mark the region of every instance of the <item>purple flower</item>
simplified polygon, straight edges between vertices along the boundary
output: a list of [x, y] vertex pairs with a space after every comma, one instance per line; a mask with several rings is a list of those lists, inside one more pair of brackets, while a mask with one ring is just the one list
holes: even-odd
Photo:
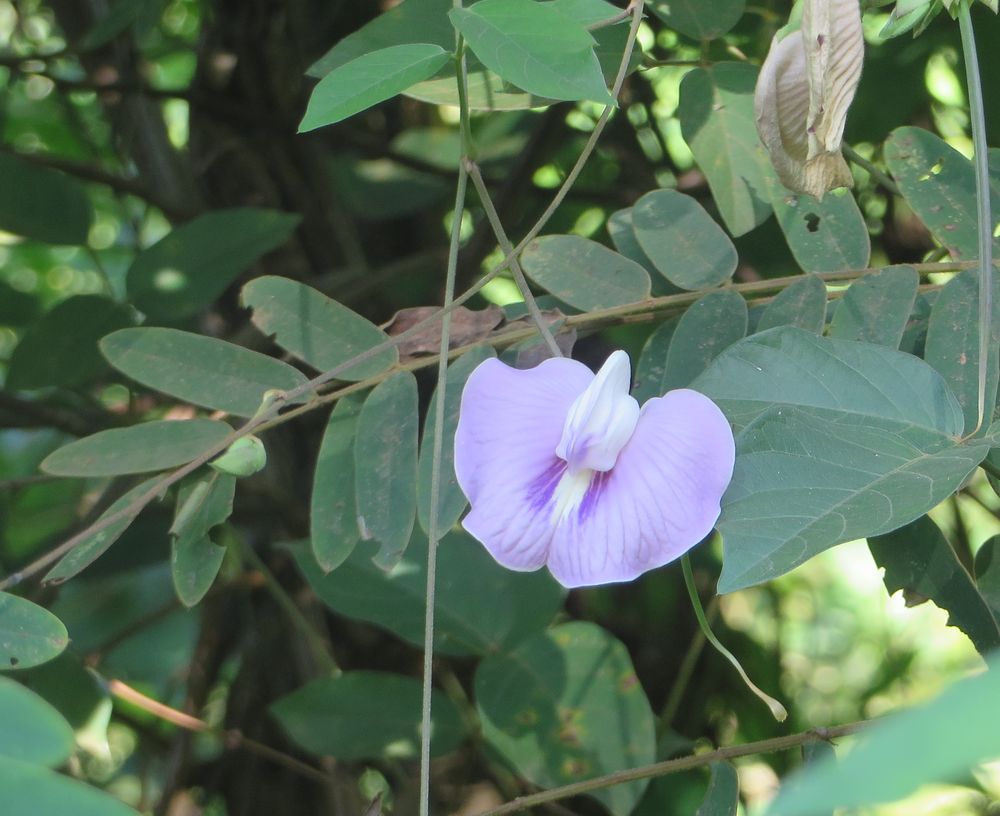
[[630, 366], [626, 353], [616, 350], [596, 375], [581, 363], [568, 359], [550, 359], [531, 369], [518, 371], [493, 358], [477, 366], [465, 385], [455, 443], [455, 466], [458, 482], [472, 505], [462, 524], [504, 567], [527, 572], [547, 564], [554, 577], [567, 588], [631, 580], [682, 555], [710, 533], [720, 513], [720, 500], [732, 476], [735, 452], [732, 431], [723, 414], [710, 399], [692, 390], [680, 389], [650, 400], [641, 408], [629, 394]]

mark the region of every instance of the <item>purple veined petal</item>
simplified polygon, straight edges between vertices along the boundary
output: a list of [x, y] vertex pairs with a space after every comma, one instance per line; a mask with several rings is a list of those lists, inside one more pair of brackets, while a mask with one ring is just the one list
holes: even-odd
[[570, 588], [632, 580], [642, 573], [676, 559], [702, 540], [713, 528], [720, 513], [720, 500], [732, 477], [736, 449], [730, 426], [719, 408], [706, 396], [688, 389], [680, 389], [646, 402], [632, 438], [622, 451], [614, 468], [606, 473], [595, 473], [581, 502], [554, 529], [546, 562], [557, 581]]
[[565, 465], [555, 454], [570, 406], [595, 377], [582, 362], [556, 357], [528, 370], [516, 370], [493, 358], [485, 361], [470, 375], [463, 392], [455, 443], [455, 469], [458, 482], [472, 506], [462, 523], [466, 531], [483, 543], [500, 565], [523, 572], [537, 569], [545, 563], [553, 531], [548, 500]]

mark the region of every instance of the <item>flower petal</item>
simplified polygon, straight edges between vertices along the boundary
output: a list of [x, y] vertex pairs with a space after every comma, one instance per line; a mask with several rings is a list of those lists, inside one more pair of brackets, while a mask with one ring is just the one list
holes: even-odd
[[720, 513], [720, 500], [734, 472], [735, 444], [730, 426], [719, 408], [703, 394], [683, 388], [646, 402], [634, 433], [611, 472], [596, 474], [581, 504], [554, 530], [547, 563], [554, 577], [565, 586], [574, 587], [632, 580], [642, 573], [676, 559], [702, 540], [713, 528]]
[[473, 507], [461, 524], [469, 533], [482, 542], [500, 564], [514, 570], [532, 570], [544, 565], [553, 530], [549, 498], [565, 464], [555, 454], [570, 406], [595, 378], [586, 366], [574, 360], [559, 358], [545, 361], [530, 370], [516, 370], [495, 359], [485, 360], [470, 376], [464, 389], [455, 441], [455, 468], [458, 482]]

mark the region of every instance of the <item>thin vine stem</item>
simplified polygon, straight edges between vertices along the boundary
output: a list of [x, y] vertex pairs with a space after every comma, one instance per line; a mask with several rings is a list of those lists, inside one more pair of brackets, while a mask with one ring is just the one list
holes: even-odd
[[[471, 131], [467, 91], [467, 76], [463, 37], [456, 33], [456, 71], [460, 107], [462, 160], [459, 165], [446, 274], [438, 363], [437, 382], [437, 398], [435, 406], [429, 512], [423, 648], [420, 763], [419, 782], [419, 816], [429, 816], [430, 804], [430, 767], [434, 633], [435, 617], [437, 549], [441, 536], [439, 525], [439, 511], [448, 366], [448, 353], [450, 345], [451, 313], [448, 309], [454, 299], [461, 231], [466, 198], [468, 174], [464, 157], [471, 148]], [[454, 7], [460, 8], [463, 0], [454, 0]]]
[[958, 16], [969, 96], [970, 115], [974, 149], [974, 161], [976, 180], [979, 248], [979, 305], [978, 322], [979, 334], [978, 357], [978, 417], [976, 425], [970, 436], [978, 432], [988, 420], [986, 397], [993, 317], [993, 270], [992, 255], [993, 239], [987, 143], [981, 78], [970, 8], [971, 0], [959, 2]]
[[690, 597], [697, 621], [708, 642], [734, 667], [747, 687], [763, 702], [767, 705], [775, 719], [779, 722], [783, 722], [787, 717], [787, 710], [780, 702], [763, 691], [753, 683], [739, 661], [718, 639], [712, 630], [701, 603], [693, 574], [689, 556], [686, 554], [681, 557], [681, 563], [685, 584]]
[[816, 728], [790, 735], [720, 748], [716, 750], [687, 756], [629, 769], [520, 797], [497, 807], [482, 811], [473, 816], [504, 816], [536, 806], [557, 801], [630, 782], [664, 776], [706, 766], [717, 761], [786, 750], [814, 742], [831, 740], [859, 732], [872, 725], [873, 720], [865, 720], [828, 727]]

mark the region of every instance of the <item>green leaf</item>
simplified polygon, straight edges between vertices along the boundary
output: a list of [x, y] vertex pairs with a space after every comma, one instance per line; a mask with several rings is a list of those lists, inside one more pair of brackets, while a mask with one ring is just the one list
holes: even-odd
[[650, 281], [648, 273], [640, 265], [593, 241], [576, 235], [548, 235], [534, 240], [524, 250], [521, 260], [525, 271], [534, 281], [564, 302], [583, 311], [591, 311], [639, 302], [650, 297]]
[[974, 565], [975, 575], [978, 591], [990, 608], [995, 621], [1000, 625], [1000, 536], [994, 536], [986, 540], [976, 553]]
[[93, 210], [85, 187], [76, 180], [56, 171], [20, 158], [8, 152], [0, 152], [0, 176], [3, 180], [0, 190], [0, 230], [51, 244], [81, 245], [86, 243], [93, 216]]
[[923, 515], [956, 490], [987, 454], [989, 443], [957, 444], [952, 436], [913, 423], [858, 412], [777, 406], [758, 418], [739, 435], [733, 480], [723, 499], [722, 512], [717, 527], [724, 539], [724, 561], [718, 592], [732, 592], [779, 576], [832, 546], [861, 537], [885, 534]]
[[631, 394], [641, 405], [651, 398], [663, 395], [664, 391], [662, 383], [665, 373], [670, 344], [680, 322], [680, 315], [664, 321], [649, 337], [644, 345], [637, 364], [634, 376], [635, 384]]
[[[531, 573], [516, 572], [500, 567], [479, 543], [462, 532], [451, 532], [439, 543], [435, 608], [435, 653], [460, 656], [485, 655], [507, 650], [527, 636], [546, 628], [561, 607], [565, 592], [544, 570]], [[399, 564], [388, 573], [376, 567], [360, 547], [336, 570], [324, 576], [304, 547], [293, 550], [298, 566], [319, 598], [338, 614], [374, 623], [417, 646], [422, 646], [426, 585], [427, 538], [417, 532]], [[483, 603], [484, 598], [504, 598], [504, 604]]]
[[789, 778], [766, 813], [770, 816], [797, 816], [835, 807], [854, 808], [903, 798], [920, 786], [938, 782], [950, 782], [977, 763], [1000, 755], [1000, 707], [995, 704], [1000, 695], [1000, 657], [995, 655], [988, 663], [988, 670], [956, 683], [929, 702], [885, 718], [871, 727], [848, 754], [838, 761], [822, 761]]
[[[906, 201], [940, 244], [946, 248], [954, 260], [972, 260], [978, 258], [977, 216], [975, 172], [970, 161], [939, 137], [923, 129], [915, 127], [900, 127], [891, 133], [883, 146], [886, 163]], [[1000, 224], [1000, 188], [993, 184], [991, 194], [994, 229]], [[994, 256], [1000, 256], [1000, 238], [994, 238]]]
[[753, 98], [758, 69], [748, 64], [723, 62], [708, 68], [697, 68], [685, 75], [681, 83], [678, 113], [683, 135], [707, 180], [723, 220], [733, 235], [742, 235], [764, 221], [772, 212], [770, 190], [775, 181], [769, 160], [757, 134]]
[[312, 486], [310, 520], [312, 552], [323, 571], [328, 572], [337, 568], [350, 556], [360, 538], [355, 493], [355, 466], [354, 453], [360, 410], [366, 395], [355, 392], [340, 399], [329, 417], [319, 450]]
[[[387, 336], [367, 319], [310, 287], [286, 278], [265, 275], [248, 283], [242, 290], [242, 303], [253, 310], [252, 320], [261, 331], [274, 337], [277, 343], [319, 371], [327, 371], [388, 340]], [[338, 379], [351, 381], [367, 379], [380, 373], [398, 361], [397, 349], [390, 346], [366, 361], [350, 367], [338, 375]]]
[[9, 389], [32, 389], [50, 386], [73, 387], [88, 383], [108, 370], [107, 364], [98, 351], [98, 342], [105, 334], [134, 324], [133, 313], [130, 308], [99, 295], [77, 295], [64, 300], [26, 330], [11, 356], [6, 383]]
[[719, 37], [731, 29], [743, 15], [745, 8], [745, 0], [654, 0], [650, 5], [650, 10], [671, 28], [691, 38], [701, 40], [711, 40]]
[[455, 8], [447, 15], [481, 62], [504, 79], [529, 92], [550, 99], [571, 101], [587, 99], [604, 103], [612, 102], [599, 61], [594, 51], [595, 40], [582, 24], [551, 4], [527, 3], [522, 0], [481, 0], [468, 8]]
[[0, 325], [15, 327], [19, 328], [34, 323], [40, 313], [40, 303], [37, 295], [23, 292], [9, 285], [6, 281], [0, 280]]
[[0, 759], [0, 796], [6, 816], [37, 816], [41, 814], [71, 814], [75, 816], [140, 816], [137, 812], [117, 799], [87, 784], [54, 772], [44, 767], [5, 757]]
[[[964, 431], [969, 434], [975, 428], [978, 417], [979, 360], [979, 272], [974, 268], [959, 273], [940, 291], [931, 311], [928, 325], [924, 357], [929, 364], [939, 371], [954, 392], [962, 406], [965, 418]], [[993, 275], [993, 321], [985, 391], [986, 418], [984, 425], [989, 423], [990, 407], [996, 404], [998, 384], [998, 351], [1000, 347], [1000, 282]]]
[[221, 473], [241, 478], [252, 476], [265, 468], [267, 463], [267, 456], [266, 449], [262, 441], [256, 436], [248, 435], [235, 440], [222, 454], [208, 463], [209, 467]]
[[27, 669], [51, 660], [60, 654], [68, 645], [68, 635], [65, 627], [57, 617], [45, 609], [25, 599], [0, 591], [0, 666], [4, 669]]
[[[445, 532], [455, 525], [467, 505], [465, 496], [458, 484], [454, 469], [454, 438], [459, 416], [462, 391], [468, 378], [476, 367], [485, 360], [496, 356], [491, 346], [479, 345], [469, 351], [449, 366], [445, 402], [445, 420], [441, 459], [438, 510], [438, 530]], [[433, 464], [434, 427], [437, 401], [440, 397], [439, 390], [435, 390], [426, 414], [418, 468], [417, 496], [418, 519], [422, 529], [429, 533], [429, 520], [431, 507], [431, 487]]]
[[708, 789], [697, 811], [695, 816], [736, 816], [740, 802], [739, 791], [739, 781], [736, 769], [729, 761], [717, 761], [710, 764], [710, 780]]
[[[331, 756], [344, 760], [369, 759], [408, 759], [419, 755], [421, 712], [421, 683], [412, 678], [386, 672], [350, 671], [335, 677], [316, 680], [273, 703], [269, 710], [294, 741], [312, 753]], [[431, 754], [437, 756], [453, 751], [465, 737], [461, 716], [454, 703], [440, 691], [432, 690], [432, 727]]]
[[745, 336], [747, 327], [747, 305], [739, 293], [732, 291], [721, 291], [707, 294], [696, 302], [684, 312], [671, 339], [663, 372], [659, 382], [659, 395], [674, 389], [688, 387], [721, 352]]
[[646, 254], [638, 242], [633, 229], [633, 211], [631, 207], [616, 211], [609, 216], [606, 223], [606, 229], [617, 252], [623, 256], [637, 263], [651, 273], [657, 272], [656, 268], [652, 261]]
[[832, 272], [853, 269], [865, 269], [868, 265], [871, 252], [871, 245], [866, 222], [853, 196], [848, 192], [827, 194], [821, 201], [809, 195], [794, 194], [775, 183], [772, 203], [776, 217], [794, 257], [805, 272]]
[[43, 460], [39, 467], [44, 472], [58, 476], [91, 477], [128, 475], [169, 469], [188, 463], [225, 439], [233, 431], [226, 423], [207, 419], [193, 419], [180, 421], [156, 420], [128, 427], [106, 430], [75, 441], [56, 450]]
[[731, 278], [736, 268], [738, 259], [735, 247], [722, 229], [693, 198], [672, 190], [656, 190], [641, 196], [632, 209], [632, 227], [639, 245], [661, 274], [669, 281], [682, 289], [693, 290], [707, 289], [722, 284]]
[[982, 655], [1000, 646], [1000, 625], [994, 618], [989, 606], [960, 562], [951, 546], [935, 523], [925, 516], [891, 533], [869, 538], [869, 547], [877, 564], [884, 569], [884, 583], [889, 594], [901, 590], [909, 607], [929, 599], [949, 614], [949, 623], [965, 632]]
[[896, 349], [900, 345], [918, 294], [919, 276], [911, 266], [897, 266], [885, 268], [864, 276], [853, 283], [838, 303], [830, 324], [829, 336], [840, 339], [868, 342]]
[[168, 328], [143, 327], [117, 331], [101, 340], [100, 348], [111, 364], [130, 378], [148, 387], [187, 402], [239, 416], [251, 417], [258, 411], [267, 391], [293, 390], [307, 381], [300, 371], [276, 359], [218, 339]]
[[434, 75], [449, 60], [449, 54], [438, 45], [423, 43], [397, 45], [369, 52], [329, 72], [312, 91], [306, 112], [298, 128], [299, 134], [341, 121], [394, 96], [411, 86]]
[[378, 16], [356, 31], [343, 38], [308, 70], [309, 76], [322, 77], [339, 67], [368, 53], [402, 44], [431, 43], [446, 51], [454, 48], [455, 32], [447, 16], [448, 11], [453, 7], [453, 0], [405, 0]]
[[[46, 575], [44, 579], [45, 583], [60, 583], [74, 577], [91, 564], [116, 542], [135, 519], [140, 511], [138, 509], [102, 530], [87, 537], [72, 548]], [[160, 477], [153, 477], [142, 482], [125, 493], [110, 506], [97, 520], [99, 522], [125, 509], [139, 496], [145, 494]]]
[[116, 0], [113, 6], [97, 20], [76, 45], [76, 49], [83, 51], [95, 49], [109, 42], [132, 26], [139, 18], [147, 4], [149, 0]]
[[416, 508], [416, 491], [418, 448], [418, 396], [416, 380], [411, 373], [402, 370], [382, 382], [369, 395], [360, 410], [355, 448], [355, 482], [358, 522], [363, 538], [376, 540], [382, 546], [373, 561], [382, 569], [389, 570], [400, 560], [412, 533]]
[[11, 758], [36, 765], [55, 767], [63, 764], [71, 755], [74, 745], [73, 730], [60, 713], [41, 697], [13, 680], [0, 675], [0, 721], [4, 722], [0, 733], [0, 757]]
[[286, 242], [299, 222], [299, 216], [271, 210], [252, 208], [238, 208], [209, 212], [174, 229], [158, 242], [140, 253], [127, 272], [127, 289], [130, 300], [153, 321], [177, 322], [196, 314], [219, 297], [239, 274], [244, 272], [258, 259]]
[[226, 548], [215, 544], [210, 537], [210, 530], [228, 519], [232, 512], [236, 477], [217, 472], [187, 479], [179, 488], [174, 519], [171, 528], [171, 569], [174, 587], [178, 597], [185, 606], [190, 608], [200, 602], [212, 585], [225, 557]]
[[827, 289], [821, 278], [810, 273], [784, 289], [768, 304], [757, 325], [757, 333], [781, 326], [792, 326], [816, 334], [822, 334], [825, 324], [827, 305]]
[[[490, 747], [524, 778], [546, 789], [653, 762], [655, 755], [654, 718], [625, 647], [606, 631], [591, 623], [573, 621], [532, 636], [509, 654], [486, 657], [475, 672], [475, 692], [484, 738]], [[627, 816], [641, 797], [648, 780], [641, 780], [591, 792], [615, 816]]]
[[962, 431], [961, 407], [939, 374], [921, 360], [904, 353], [868, 344], [822, 338], [797, 328], [781, 327], [748, 337], [722, 353], [692, 386], [716, 401], [738, 430], [772, 407], [784, 405], [879, 417], [957, 437]]

